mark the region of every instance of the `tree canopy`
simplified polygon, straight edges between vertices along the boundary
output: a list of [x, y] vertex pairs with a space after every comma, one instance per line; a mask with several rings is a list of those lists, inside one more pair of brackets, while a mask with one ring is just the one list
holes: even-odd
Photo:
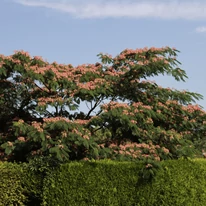
[[[180, 63], [176, 58], [179, 51], [170, 47], [158, 48], [127, 49], [114, 57], [107, 54], [98, 54], [100, 61], [95, 64], [85, 64], [74, 67], [70, 64], [66, 65], [55, 62], [50, 63], [37, 56], [31, 57], [27, 52], [17, 51], [9, 56], [0, 55], [0, 142], [1, 146], [0, 153], [0, 160], [17, 161], [26, 161], [41, 156], [53, 158], [63, 162], [69, 160], [103, 159], [132, 160], [151, 159], [156, 160], [175, 159], [181, 157], [189, 157], [199, 153], [206, 147], [204, 142], [206, 123], [206, 112], [194, 102], [202, 98], [200, 94], [188, 91], [180, 91], [176, 89], [164, 88], [151, 80], [160, 75], [169, 75], [178, 81], [185, 81], [187, 77], [186, 72], [180, 68]], [[87, 105], [88, 111], [84, 110]]]

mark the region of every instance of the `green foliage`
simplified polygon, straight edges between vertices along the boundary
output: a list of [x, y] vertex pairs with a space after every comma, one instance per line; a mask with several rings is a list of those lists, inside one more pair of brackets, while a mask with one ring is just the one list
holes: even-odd
[[20, 205], [18, 206], [28, 205], [37, 206], [40, 204], [41, 200], [42, 187], [41, 182], [42, 181], [40, 176], [29, 171], [26, 165], [21, 165], [14, 163], [0, 162], [0, 183], [1, 181], [0, 188], [0, 205], [5, 206], [15, 206]]
[[[161, 87], [150, 79], [160, 75], [169, 75], [178, 81], [184, 81], [187, 77], [186, 72], [179, 68], [180, 63], [176, 59], [178, 50], [167, 47], [157, 49], [153, 47], [133, 50], [126, 49], [115, 57], [99, 53], [101, 63], [91, 64], [85, 64], [77, 66], [59, 64], [55, 62], [51, 63], [45, 61], [39, 57], [32, 57], [26, 52], [20, 50], [9, 56], [0, 55], [0, 81], [1, 85], [0, 92], [0, 160], [5, 161], [28, 162], [38, 158], [45, 157], [62, 163], [72, 160], [95, 159], [132, 160], [156, 160], [177, 159], [181, 157], [187, 157], [200, 156], [206, 145], [204, 140], [206, 128], [206, 113], [200, 106], [192, 104], [203, 97], [196, 93]], [[88, 110], [81, 111], [81, 104], [87, 105]]]
[[24, 189], [21, 184], [21, 177], [23, 174], [22, 168], [20, 166], [10, 163], [1, 163], [0, 161], [0, 174], [1, 172], [0, 179], [0, 183], [1, 181], [0, 188], [0, 205], [24, 205], [25, 201], [26, 201], [26, 197], [24, 194]]
[[128, 206], [165, 206], [181, 205], [196, 206], [205, 206], [206, 202], [206, 185], [205, 181], [206, 175], [206, 159], [197, 159], [191, 160], [187, 159], [171, 160], [163, 161], [158, 164], [150, 160], [143, 162], [123, 162], [104, 160], [105, 161], [73, 162], [57, 167], [54, 162], [46, 162], [49, 160], [42, 159], [45, 163], [40, 162], [40, 157], [29, 164], [4, 163], [0, 163], [0, 170], [1, 174], [0, 181], [0, 205], [12, 205], [53, 206], [74, 205], [82, 206], [86, 205], [97, 206], [107, 206], [105, 205], [117, 206], [121, 205]]
[[137, 198], [140, 202], [139, 206], [160, 206], [158, 205], [165, 206], [179, 205], [196, 206], [204, 206], [206, 203], [206, 184], [204, 180], [206, 177], [206, 160], [198, 160], [194, 161], [188, 160], [179, 160], [177, 161], [172, 160], [166, 161], [161, 162], [163, 170], [159, 170], [156, 175], [152, 182], [138, 186]]
[[[161, 170], [157, 169], [155, 177], [150, 181], [140, 179], [137, 173], [142, 171], [143, 164], [139, 162], [140, 163], [106, 161], [82, 162], [73, 162], [68, 164], [64, 164], [61, 168], [55, 171], [51, 172], [49, 176], [45, 179], [44, 186], [44, 198], [43, 205], [55, 206], [72, 205], [85, 206], [83, 205], [100, 206], [108, 205], [117, 206], [121, 205], [128, 206], [157, 206], [162, 205], [168, 206], [179, 205], [204, 206], [206, 203], [206, 185], [205, 181], [206, 175], [206, 160], [197, 160], [193, 161], [189, 160], [172, 160], [161, 162]], [[153, 163], [152, 167], [156, 167]]]
[[26, 164], [21, 164], [24, 169], [24, 175], [21, 180], [23, 186], [25, 190], [24, 193], [27, 198], [26, 206], [38, 206], [42, 203], [43, 183], [44, 176], [43, 172], [35, 170], [32, 170], [30, 165]]
[[44, 198], [43, 205], [55, 206], [70, 205], [76, 206], [91, 205], [91, 206], [110, 205], [116, 206], [123, 205], [132, 205], [135, 201], [135, 195], [136, 191], [135, 184], [138, 180], [138, 176], [137, 172], [139, 167], [142, 167], [134, 164], [122, 163], [115, 162], [109, 161], [103, 161], [97, 162], [74, 162], [67, 164], [62, 165], [60, 169], [52, 173], [46, 178], [44, 186]]
[[142, 182], [143, 182], [143, 183], [152, 181], [152, 180], [156, 175], [158, 171], [162, 169], [162, 164], [161, 166], [160, 162], [151, 160], [149, 159], [147, 159], [147, 160], [143, 162], [143, 166], [141, 170], [139, 172], [139, 180], [137, 181]]

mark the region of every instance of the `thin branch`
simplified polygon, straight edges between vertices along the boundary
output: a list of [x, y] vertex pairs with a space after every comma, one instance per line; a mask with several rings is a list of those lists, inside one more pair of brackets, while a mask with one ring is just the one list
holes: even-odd
[[92, 108], [89, 108], [88, 103], [87, 105], [87, 101], [85, 102], [88, 109], [90, 109]]
[[97, 116], [101, 114], [103, 110], [100, 110], [97, 114], [96, 112], [96, 116]]
[[103, 125], [96, 129], [92, 131], [94, 133], [99, 130], [103, 128], [103, 127], [107, 127], [106, 126], [104, 122]]
[[[50, 94], [51, 93], [44, 90], [40, 87], [34, 82], [35, 86], [37, 87], [42, 91], [48, 93], [46, 94]], [[44, 86], [49, 90], [45, 85]]]
[[46, 113], [50, 116], [54, 117], [54, 115], [50, 112], [47, 110], [45, 110], [45, 114]]
[[92, 107], [85, 118], [85, 119], [89, 119], [90, 115], [96, 107], [100, 104], [102, 100], [102, 96], [100, 96], [97, 100], [93, 107]]
[[102, 126], [92, 131], [94, 133], [103, 128], [104, 126], [103, 124]]
[[57, 117], [59, 113], [58, 110], [58, 106], [53, 107], [55, 108], [55, 116]]

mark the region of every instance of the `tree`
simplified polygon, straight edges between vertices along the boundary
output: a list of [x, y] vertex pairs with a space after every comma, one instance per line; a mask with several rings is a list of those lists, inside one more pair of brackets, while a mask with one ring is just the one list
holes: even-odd
[[[180, 91], [168, 88], [162, 88], [150, 79], [159, 75], [170, 75], [178, 81], [184, 81], [187, 77], [185, 71], [179, 68], [180, 63], [176, 59], [178, 50], [166, 47], [164, 48], [148, 48], [132, 50], [126, 49], [114, 58], [107, 54], [98, 54], [102, 63], [80, 65], [76, 67], [55, 63], [48, 63], [40, 57], [32, 57], [24, 51], [17, 51], [11, 56], [0, 55], [0, 80], [1, 84], [0, 91], [0, 122], [2, 126], [0, 130], [1, 160], [18, 161], [28, 161], [36, 157], [51, 157], [60, 161], [90, 159], [101, 159], [105, 158], [129, 160], [144, 159], [164, 160], [170, 158], [174, 159], [184, 156], [191, 156], [199, 153], [206, 145], [202, 145], [205, 135], [206, 113], [200, 106], [192, 104], [197, 100], [203, 97], [199, 94], [187, 91]], [[82, 104], [87, 105], [89, 111], [81, 111]]]

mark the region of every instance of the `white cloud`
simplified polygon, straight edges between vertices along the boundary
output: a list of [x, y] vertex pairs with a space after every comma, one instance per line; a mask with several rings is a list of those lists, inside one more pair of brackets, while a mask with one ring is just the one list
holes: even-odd
[[12, 0], [25, 6], [42, 7], [68, 13], [78, 18], [106, 18], [110, 17], [115, 18], [123, 17], [138, 18], [150, 18], [173, 19], [185, 19], [189, 20], [196, 19], [206, 19], [206, 2], [202, 4], [201, 0], [197, 1], [187, 0], [188, 1], [180, 0], [132, 0], [83, 0], [22, 0]]
[[201, 26], [203, 27], [197, 27], [196, 30], [197, 33], [206, 33], [206, 26]]

